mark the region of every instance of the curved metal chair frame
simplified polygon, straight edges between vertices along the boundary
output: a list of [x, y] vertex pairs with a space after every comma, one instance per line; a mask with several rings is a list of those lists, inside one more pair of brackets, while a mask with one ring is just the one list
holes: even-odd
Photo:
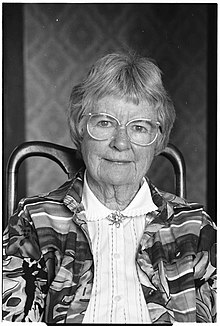
[[[46, 157], [52, 160], [58, 164], [68, 176], [70, 179], [84, 164], [80, 157], [78, 151], [74, 149], [60, 145], [42, 141], [32, 141], [30, 142], [26, 142], [15, 148], [10, 157], [8, 161], [7, 170], [7, 178], [6, 182], [7, 186], [7, 216], [10, 217], [13, 213], [15, 209], [17, 200], [18, 172], [19, 168], [21, 164], [25, 159], [29, 157], [36, 156]], [[176, 194], [181, 197], [186, 197], [185, 166], [184, 159], [180, 151], [172, 144], [168, 144], [168, 145], [163, 151], [160, 155], [162, 155], [169, 159], [173, 166], [176, 178]]]

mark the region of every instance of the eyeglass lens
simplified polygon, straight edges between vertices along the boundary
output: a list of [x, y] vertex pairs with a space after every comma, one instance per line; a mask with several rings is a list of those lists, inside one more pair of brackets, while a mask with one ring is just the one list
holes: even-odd
[[[136, 119], [132, 120], [126, 124], [126, 130], [127, 134], [131, 141], [137, 144], [143, 145], [147, 145], [151, 143], [156, 139], [158, 128], [157, 124], [154, 122], [142, 119]], [[118, 121], [113, 117], [108, 115], [100, 114], [94, 114], [90, 116], [87, 125], [88, 131], [91, 136], [92, 137], [98, 140], [106, 140], [114, 137], [119, 127]]]

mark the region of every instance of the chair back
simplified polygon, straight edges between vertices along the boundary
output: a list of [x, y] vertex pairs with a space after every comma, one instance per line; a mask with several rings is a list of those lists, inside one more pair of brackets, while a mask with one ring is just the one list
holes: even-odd
[[[79, 152], [75, 149], [52, 143], [41, 141], [32, 141], [30, 142], [26, 142], [15, 148], [8, 161], [6, 185], [7, 189], [7, 203], [6, 207], [7, 211], [6, 213], [7, 217], [11, 216], [15, 210], [17, 203], [18, 175], [19, 168], [21, 164], [26, 158], [34, 156], [46, 157], [57, 163], [67, 175], [71, 179], [84, 164], [80, 157]], [[186, 197], [185, 165], [183, 155], [173, 144], [169, 144], [160, 155], [165, 156], [172, 164], [174, 166], [176, 195], [182, 197]]]

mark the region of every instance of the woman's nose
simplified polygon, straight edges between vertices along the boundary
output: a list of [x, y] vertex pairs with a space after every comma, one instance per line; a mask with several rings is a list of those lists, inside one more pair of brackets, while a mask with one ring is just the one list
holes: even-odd
[[127, 132], [125, 128], [118, 128], [110, 143], [110, 147], [113, 147], [120, 151], [121, 151], [125, 150], [130, 149], [131, 145], [130, 141], [128, 137]]

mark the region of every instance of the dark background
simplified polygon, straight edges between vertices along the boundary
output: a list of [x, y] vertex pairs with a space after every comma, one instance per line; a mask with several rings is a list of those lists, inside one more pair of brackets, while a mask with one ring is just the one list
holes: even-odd
[[[131, 4], [28, 4], [4, 3], [3, 9], [3, 174], [5, 178], [5, 168], [9, 155], [14, 147], [25, 141], [34, 140], [44, 140], [72, 146], [67, 129], [65, 114], [72, 85], [78, 82], [93, 62], [102, 55], [116, 50], [123, 46], [128, 46], [140, 53], [153, 58], [163, 71], [164, 83], [174, 102], [176, 108], [177, 118], [170, 141], [180, 149], [185, 158], [187, 171], [187, 199], [202, 203], [216, 222], [216, 135], [217, 107], [216, 98], [217, 76], [217, 4]], [[19, 180], [19, 198], [53, 189], [63, 182], [64, 175], [59, 172], [57, 167], [44, 159], [28, 159], [26, 164], [22, 164]], [[169, 176], [172, 172], [168, 162], [164, 160], [152, 165], [151, 174], [154, 183], [165, 190], [173, 191], [173, 179]], [[3, 182], [3, 204], [5, 201], [5, 182]]]

